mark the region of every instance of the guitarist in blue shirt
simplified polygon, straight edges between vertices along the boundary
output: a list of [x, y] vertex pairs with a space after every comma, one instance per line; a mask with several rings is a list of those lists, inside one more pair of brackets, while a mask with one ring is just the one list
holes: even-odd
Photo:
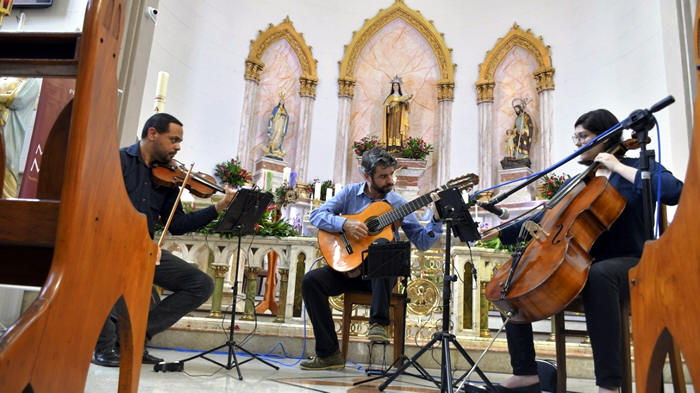
[[[359, 275], [359, 269], [343, 272], [335, 270], [330, 266], [324, 266], [304, 274], [302, 282], [302, 295], [314, 330], [316, 355], [312, 359], [301, 362], [301, 368], [309, 370], [342, 369], [345, 363], [343, 355], [340, 351], [328, 301], [329, 296], [336, 296], [349, 291], [363, 291], [372, 293], [372, 301], [370, 307], [370, 326], [368, 337], [373, 342], [388, 342], [387, 326], [390, 322], [389, 311], [389, 304], [391, 292], [397, 278], [363, 280]], [[397, 193], [392, 191], [394, 184], [393, 175], [398, 162], [383, 149], [375, 147], [363, 154], [362, 167], [365, 182], [348, 185], [331, 199], [312, 212], [310, 218], [311, 224], [326, 232], [335, 233], [343, 233], [350, 242], [367, 238], [369, 230], [365, 222], [342, 216], [359, 214], [374, 202], [383, 201], [396, 208], [406, 204], [406, 200]], [[418, 221], [414, 214], [411, 213], [392, 225], [394, 238], [398, 239], [398, 228], [401, 227], [408, 238], [418, 249], [427, 250], [438, 240], [442, 231], [442, 224], [434, 218], [424, 228]], [[353, 250], [358, 253], [364, 250]]]

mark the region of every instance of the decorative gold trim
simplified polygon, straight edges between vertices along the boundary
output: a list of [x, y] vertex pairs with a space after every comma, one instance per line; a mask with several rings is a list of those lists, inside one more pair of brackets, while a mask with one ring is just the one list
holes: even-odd
[[300, 96], [304, 96], [308, 97], [315, 98], [316, 87], [318, 83], [318, 79], [314, 78], [308, 78], [303, 76], [299, 78], [300, 84], [300, 93], [299, 91]]
[[495, 82], [484, 82], [482, 83], [476, 83], [477, 95], [477, 103], [488, 102], [494, 102], [494, 92]]
[[455, 86], [454, 82], [446, 81], [440, 81], [437, 86], [438, 92], [438, 101], [450, 101], [454, 100], [454, 86]]
[[256, 82], [260, 82], [260, 78], [264, 65], [262, 62], [257, 62], [250, 60], [246, 60], [245, 63], [246, 68], [244, 76], [244, 79], [251, 80]]
[[[430, 45], [436, 57], [440, 70], [441, 84], [454, 84], [454, 74], [456, 65], [452, 63], [451, 53], [452, 49], [447, 47], [443, 34], [437, 31], [432, 21], [426, 20], [419, 11], [411, 9], [401, 0], [396, 0], [393, 5], [386, 9], [382, 9], [371, 19], [366, 19], [364, 24], [360, 30], [353, 32], [353, 37], [350, 44], [345, 46], [343, 58], [339, 63], [340, 73], [339, 82], [339, 96], [352, 97], [353, 93], [347, 91], [347, 81], [353, 81], [354, 87], [354, 72], [357, 60], [362, 50], [371, 37], [375, 35], [378, 31], [392, 21], [399, 18], [403, 20], [418, 31]], [[449, 97], [451, 93], [445, 93], [445, 89], [438, 86], [438, 95], [444, 94], [445, 97]]]
[[[249, 54], [246, 60], [246, 69], [245, 78], [259, 82], [260, 73], [265, 66], [261, 59], [266, 49], [271, 45], [281, 39], [285, 39], [290, 45], [298, 57], [302, 70], [302, 74], [300, 78], [301, 90], [304, 88], [302, 80], [318, 81], [316, 66], [318, 61], [313, 58], [311, 47], [307, 45], [302, 34], [296, 31], [288, 15], [279, 25], [274, 26], [270, 23], [266, 31], [258, 31], [258, 36], [255, 40], [251, 40], [251, 45]], [[315, 96], [315, 83], [313, 89], [310, 96]], [[306, 91], [308, 94], [310, 86], [306, 86]]]
[[534, 73], [534, 77], [536, 81], [536, 88], [538, 93], [545, 90], [554, 90], [554, 82], [553, 78], [554, 72], [554, 68], [548, 68], [550, 69], [545, 69], [539, 72]]
[[346, 97], [353, 98], [354, 94], [354, 88], [356, 83], [356, 79], [351, 78], [342, 79], [342, 78], [338, 80], [339, 90], [339, 97]]
[[504, 37], [498, 39], [493, 49], [487, 52], [484, 62], [479, 65], [479, 78], [476, 84], [478, 98], [478, 102], [487, 101], [493, 101], [493, 86], [488, 85], [494, 83], [494, 74], [498, 66], [506, 55], [513, 47], [518, 46], [523, 48], [535, 58], [538, 68], [533, 75], [537, 82], [537, 88], [538, 92], [543, 90], [554, 89], [553, 75], [555, 70], [552, 66], [550, 46], [545, 45], [541, 36], [536, 38], [530, 29], [523, 31], [516, 22], [510, 30]]

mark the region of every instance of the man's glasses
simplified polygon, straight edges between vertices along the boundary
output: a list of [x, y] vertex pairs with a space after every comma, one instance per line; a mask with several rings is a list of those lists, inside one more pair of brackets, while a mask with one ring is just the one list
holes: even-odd
[[594, 136], [592, 135], [591, 135], [583, 133], [576, 133], [572, 135], [572, 140], [574, 144], [584, 143], [585, 142], [592, 137]]

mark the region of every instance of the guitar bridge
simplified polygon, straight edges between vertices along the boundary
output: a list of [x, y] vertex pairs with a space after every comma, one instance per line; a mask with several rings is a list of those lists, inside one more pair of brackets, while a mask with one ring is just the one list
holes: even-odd
[[521, 230], [521, 237], [523, 231], [527, 231], [532, 238], [540, 241], [544, 241], [550, 234], [541, 227], [540, 225], [533, 221], [528, 220], [523, 223]]

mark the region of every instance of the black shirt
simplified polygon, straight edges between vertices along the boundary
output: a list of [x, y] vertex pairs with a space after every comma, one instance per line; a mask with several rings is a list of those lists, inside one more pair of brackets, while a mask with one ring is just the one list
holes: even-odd
[[[146, 215], [149, 233], [153, 239], [155, 225], [161, 218], [164, 223], [169, 216], [179, 191], [178, 187], [167, 187], [153, 183], [152, 179], [151, 168], [147, 166], [142, 157], [139, 146], [139, 141], [136, 144], [120, 149], [120, 158], [124, 183], [129, 197], [136, 210]], [[175, 236], [186, 233], [206, 225], [218, 216], [214, 205], [188, 214], [184, 213], [181, 202], [179, 203], [168, 231]]]

